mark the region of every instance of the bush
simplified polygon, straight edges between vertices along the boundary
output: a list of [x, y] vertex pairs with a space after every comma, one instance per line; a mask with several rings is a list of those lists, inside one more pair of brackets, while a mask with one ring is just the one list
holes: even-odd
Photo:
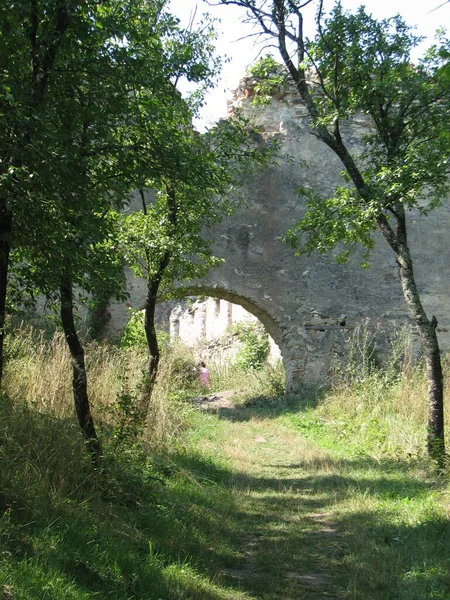
[[258, 370], [262, 370], [266, 364], [270, 348], [268, 336], [262, 324], [258, 322], [244, 321], [236, 325], [236, 331], [240, 343], [240, 347], [236, 357], [236, 365], [243, 370], [247, 370], [251, 369]]
[[120, 345], [123, 348], [147, 348], [147, 343], [144, 325], [145, 313], [144, 311], [135, 310], [131, 310], [131, 316], [121, 338]]

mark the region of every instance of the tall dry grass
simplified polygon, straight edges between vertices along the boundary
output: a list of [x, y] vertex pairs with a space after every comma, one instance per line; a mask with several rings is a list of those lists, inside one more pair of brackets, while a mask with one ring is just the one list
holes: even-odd
[[43, 334], [23, 325], [20, 329], [10, 332], [6, 339], [6, 360], [3, 389], [11, 400], [23, 402], [41, 412], [47, 412], [64, 419], [71, 410], [71, 399], [70, 358], [62, 333], [56, 333], [51, 340], [46, 340]]
[[[364, 325], [350, 339], [346, 359], [335, 366], [331, 388], [321, 401], [317, 414], [341, 437], [362, 451], [377, 458], [383, 455], [406, 457], [423, 455], [426, 449], [428, 400], [426, 372], [420, 358], [412, 359], [411, 332], [408, 328], [399, 329], [385, 345], [382, 362], [378, 360], [374, 334]], [[450, 445], [450, 406], [445, 402], [446, 444]], [[444, 359], [445, 389], [450, 389], [450, 370], [448, 361]]]
[[[27, 326], [23, 326], [9, 335], [7, 339], [6, 352], [7, 357], [4, 382], [4, 391], [13, 400], [20, 400], [42, 412], [51, 414], [57, 417], [64, 418], [73, 414], [71, 358], [62, 332], [55, 332], [50, 340], [46, 339], [43, 334]], [[141, 353], [130, 350], [124, 351], [111, 346], [93, 343], [86, 345], [86, 365], [88, 373], [89, 396], [95, 413], [101, 413], [103, 409], [113, 403], [122, 386], [125, 376], [131, 381], [138, 381], [145, 365], [145, 356]]]
[[[75, 419], [72, 392], [72, 377], [71, 360], [63, 334], [56, 331], [51, 339], [27, 326], [23, 326], [10, 334], [7, 339], [7, 358], [4, 381], [4, 392], [13, 403], [20, 404], [43, 414], [59, 419]], [[139, 404], [148, 357], [142, 348], [120, 348], [105, 344], [89, 343], [85, 347], [89, 399], [96, 424], [107, 435], [112, 435], [114, 428], [121, 426], [119, 422], [130, 418], [130, 411]], [[182, 401], [187, 396], [202, 393], [198, 386], [196, 358], [190, 349], [175, 344], [162, 357], [158, 379], [148, 406], [147, 420], [139, 429], [141, 436], [151, 446], [163, 446], [179, 439], [186, 426], [186, 417], [192, 407]], [[119, 405], [126, 394], [128, 406]]]
[[[427, 417], [427, 381], [421, 364], [412, 365], [408, 337], [402, 332], [393, 342], [383, 367], [377, 366], [370, 353], [373, 349], [372, 338], [364, 331], [355, 334], [349, 354], [351, 359], [335, 368], [335, 377], [330, 390], [321, 400], [315, 414], [339, 437], [366, 453], [376, 457], [381, 455], [410, 456], [422, 454], [425, 448]], [[70, 358], [63, 335], [57, 331], [50, 340], [28, 327], [22, 327], [7, 337], [7, 358], [3, 390], [11, 400], [58, 419], [70, 419], [76, 424], [72, 399]], [[101, 434], [108, 439], [133, 418], [132, 410], [140, 398], [147, 357], [143, 349], [123, 348], [93, 343], [86, 346], [89, 395], [95, 420]], [[146, 422], [128, 430], [136, 433], [153, 449], [163, 449], [182, 440], [195, 404], [186, 401], [207, 391], [198, 383], [198, 355], [181, 344], [175, 344], [166, 350], [161, 360], [158, 380], [149, 403]], [[221, 390], [235, 390], [237, 403], [266, 397], [279, 398], [283, 395], [283, 380], [282, 365], [261, 370], [243, 371], [230, 364], [221, 365], [210, 363], [212, 386], [207, 393], [215, 393]], [[450, 387], [450, 367], [445, 363], [446, 389]], [[450, 427], [450, 408], [447, 404], [445, 409], [447, 433]], [[120, 404], [125, 398], [128, 405]]]

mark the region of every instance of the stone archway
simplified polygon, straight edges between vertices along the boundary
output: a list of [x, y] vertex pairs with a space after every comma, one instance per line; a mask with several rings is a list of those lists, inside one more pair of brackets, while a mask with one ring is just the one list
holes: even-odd
[[[272, 315], [266, 306], [262, 305], [252, 298], [244, 296], [236, 291], [213, 284], [202, 284], [180, 289], [178, 295], [191, 296], [208, 296], [242, 306], [247, 311], [256, 317], [262, 324], [279, 348], [285, 372], [286, 391], [290, 393], [297, 391], [299, 382], [297, 378], [299, 365], [298, 357], [292, 357], [292, 344], [288, 342], [293, 337], [286, 334], [286, 328], [277, 319], [276, 315]], [[111, 319], [108, 325], [108, 332], [110, 337], [116, 340], [120, 339], [127, 324], [130, 316], [130, 308], [141, 310], [144, 304], [145, 281], [134, 278], [129, 282], [131, 286], [130, 295], [131, 302], [124, 303], [112, 302], [110, 308]], [[305, 370], [301, 368], [302, 376]]]
[[[184, 296], [199, 297], [203, 300], [198, 300], [201, 314], [197, 313], [196, 320], [189, 323], [189, 327], [193, 329], [192, 335], [198, 339], [202, 338], [208, 340], [226, 333], [234, 325], [244, 319], [246, 314], [250, 313], [258, 322], [262, 324], [266, 332], [271, 337], [272, 352], [275, 352], [275, 357], [281, 359], [284, 367], [286, 378], [286, 384], [289, 390], [292, 391], [292, 384], [288, 374], [292, 371], [285, 366], [290, 364], [289, 351], [282, 330], [274, 317], [267, 309], [251, 299], [243, 296], [235, 291], [217, 286], [198, 285], [194, 287], [182, 288]], [[171, 317], [171, 333], [179, 334], [179, 327], [178, 316], [174, 314], [175, 318]], [[211, 304], [206, 303], [208, 299], [217, 301], [213, 310]], [[245, 310], [236, 315], [236, 307], [240, 307]], [[219, 320], [212, 320], [212, 312], [217, 312], [215, 316]], [[181, 318], [185, 318], [186, 312], [181, 310]], [[186, 333], [186, 326], [182, 327]]]
[[228, 302], [242, 306], [247, 311], [256, 317], [264, 326], [266, 330], [280, 348], [283, 356], [282, 348], [284, 341], [282, 333], [274, 317], [268, 312], [266, 308], [259, 306], [257, 302], [238, 293], [234, 291], [217, 286], [200, 285], [195, 287], [183, 288], [182, 289], [186, 296], [193, 295], [200, 295], [228, 301]]
[[[278, 135], [281, 145], [279, 154], [289, 156], [290, 160], [279, 159], [277, 164], [259, 173], [241, 190], [248, 200], [234, 213], [205, 233], [213, 242], [212, 251], [224, 264], [210, 272], [205, 281], [195, 282], [185, 289], [192, 294], [206, 294], [239, 304], [259, 319], [280, 348], [284, 363], [288, 391], [300, 390], [304, 381], [326, 383], [333, 351], [342, 352], [350, 331], [369, 318], [389, 332], [408, 317], [398, 276], [396, 261], [386, 243], [378, 236], [369, 269], [360, 269], [361, 256], [355, 256], [345, 265], [336, 263], [330, 254], [297, 257], [283, 241], [287, 231], [304, 216], [305, 206], [297, 190], [310, 187], [326, 197], [341, 180], [340, 173], [342, 166], [336, 156], [311, 134], [304, 117], [304, 107], [298, 104], [295, 96], [274, 99], [269, 108], [255, 108], [243, 98], [236, 98], [234, 103], [241, 104], [249, 118], [261, 127], [266, 136]], [[408, 214], [409, 237], [415, 252], [416, 274], [426, 311], [437, 316], [439, 323], [438, 331], [443, 352], [450, 350], [450, 314], [448, 302], [450, 291], [450, 259], [447, 241], [450, 218], [450, 203], [444, 203], [425, 218], [416, 211]], [[111, 302], [109, 333], [116, 340], [128, 319], [128, 310], [125, 303]], [[134, 278], [131, 271], [126, 271], [130, 303], [135, 308], [143, 307], [146, 291], [145, 281]], [[357, 144], [364, 132], [363, 124], [349, 122], [347, 134]]]

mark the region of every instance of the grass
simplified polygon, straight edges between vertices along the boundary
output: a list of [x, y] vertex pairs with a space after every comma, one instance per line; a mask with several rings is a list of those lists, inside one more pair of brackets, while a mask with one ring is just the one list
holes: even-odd
[[450, 536], [448, 490], [446, 482], [434, 479], [423, 463], [389, 458], [375, 459], [367, 456], [349, 457], [341, 447], [335, 446], [334, 452], [322, 447], [320, 435], [309, 440], [297, 435], [295, 423], [284, 416], [273, 416], [265, 409], [257, 413], [252, 409], [239, 409], [239, 414], [232, 421], [232, 433], [228, 422], [225, 427], [229, 441], [224, 450], [243, 471], [234, 473], [234, 486], [245, 521], [242, 530], [256, 532], [258, 543], [252, 557], [255, 576], [245, 583], [261, 598], [272, 598], [289, 584], [287, 598], [314, 598], [331, 597], [378, 600], [422, 600], [426, 598], [450, 598]]
[[424, 378], [420, 370], [391, 374], [374, 370], [357, 380], [341, 378], [330, 392], [308, 389], [302, 396], [287, 398], [279, 396], [280, 377], [275, 371], [241, 375], [230, 368], [212, 368], [213, 392], [234, 388], [237, 401], [209, 411], [185, 399], [205, 392], [198, 385], [194, 368], [197, 360], [180, 347], [167, 356], [145, 427], [136, 438], [132, 410], [117, 410], [117, 399], [126, 392], [131, 409], [137, 397], [145, 357], [136, 352], [93, 345], [88, 350], [91, 396], [104, 450], [101, 468], [94, 469], [86, 457], [70, 399], [70, 365], [63, 341], [58, 335], [48, 344], [28, 329], [10, 338], [4, 394], [0, 402], [0, 585], [4, 600], [59, 599], [168, 600], [421, 600], [450, 598], [450, 490], [446, 477], [436, 478], [424, 456]]

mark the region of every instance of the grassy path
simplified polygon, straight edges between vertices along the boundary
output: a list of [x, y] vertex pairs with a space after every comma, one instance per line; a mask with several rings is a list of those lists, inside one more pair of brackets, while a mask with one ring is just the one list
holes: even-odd
[[337, 600], [343, 598], [342, 587], [345, 577], [340, 560], [342, 556], [342, 539], [334, 521], [336, 501], [334, 485], [317, 487], [317, 478], [332, 477], [337, 465], [326, 452], [276, 420], [251, 417], [245, 410], [237, 411], [225, 407], [220, 410], [222, 417], [217, 434], [203, 442], [203, 450], [214, 453], [221, 453], [223, 459], [230, 463], [232, 472], [227, 484], [237, 511], [233, 514], [233, 547], [237, 563], [224, 569], [224, 574], [234, 586], [248, 593], [248, 598], [299, 600], [303, 598]]
[[[70, 384], [70, 364], [62, 338], [37, 346], [30, 336], [13, 349], [8, 367], [9, 386], [0, 399], [0, 598], [11, 600], [450, 600], [450, 476], [435, 479], [421, 452], [426, 440], [423, 377], [412, 371], [404, 381], [383, 372], [375, 373], [363, 384], [340, 388], [318, 398], [312, 390], [299, 397], [262, 396], [263, 380], [251, 380], [244, 394], [244, 373], [228, 376], [222, 387], [237, 389], [234, 406], [231, 392], [222, 392], [197, 403], [171, 375], [160, 379], [172, 392], [163, 386], [153, 406], [143, 439], [134, 437], [133, 411], [109, 403], [115, 397], [123, 400], [123, 361], [133, 357], [98, 346], [95, 362], [95, 405], [104, 452], [100, 471], [87, 462], [78, 426], [74, 420]], [[143, 357], [135, 355], [129, 373], [138, 380]]]
[[332, 488], [327, 492], [315, 490], [311, 483], [311, 475], [330, 473], [331, 465], [326, 453], [278, 423], [267, 420], [251, 420], [247, 422], [231, 423], [226, 427], [229, 437], [222, 449], [232, 461], [235, 473], [230, 482], [236, 505], [240, 506], [241, 535], [239, 539], [242, 562], [240, 568], [228, 569], [228, 575], [242, 583], [242, 587], [256, 593], [258, 597], [296, 599], [339, 598], [339, 558], [341, 554], [340, 537], [333, 521], [334, 494]]
[[202, 402], [202, 408], [183, 406], [180, 417], [186, 419], [185, 435], [160, 454], [147, 454], [140, 446], [126, 445], [105, 456], [105, 468], [100, 477], [86, 467], [77, 432], [70, 421], [65, 423], [8, 402], [0, 403], [0, 424], [4, 430], [0, 494], [0, 596], [9, 600], [348, 600], [450, 600], [450, 489], [446, 480], [432, 480], [419, 460], [362, 456], [364, 448], [348, 447], [317, 411], [286, 399], [271, 403], [258, 400], [253, 407], [237, 407], [225, 396]]
[[248, 409], [237, 409], [218, 405], [207, 407], [217, 415], [210, 417], [210, 433], [201, 440], [202, 452], [219, 457], [230, 467], [230, 475], [223, 480], [229, 497], [228, 506], [218, 506], [218, 520], [226, 523], [212, 551], [228, 555], [218, 576], [230, 595], [220, 596], [227, 599], [290, 600], [382, 600], [450, 598], [449, 562], [441, 560], [450, 547], [448, 520], [441, 503], [434, 497], [432, 484], [401, 464], [339, 457], [293, 430], [286, 418], [260, 414]]

